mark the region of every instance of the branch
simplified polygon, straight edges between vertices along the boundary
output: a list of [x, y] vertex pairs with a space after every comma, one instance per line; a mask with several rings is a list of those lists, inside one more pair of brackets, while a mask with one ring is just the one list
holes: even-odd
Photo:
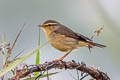
[[64, 61], [58, 61], [60, 62], [56, 61], [52, 61], [50, 62], [46, 62], [42, 64], [33, 65], [29, 66], [26, 68], [18, 70], [18, 71], [15, 76], [10, 79], [13, 80], [20, 80], [18, 79], [23, 78], [27, 76], [32, 73], [37, 72], [46, 71], [54, 68], [57, 69], [55, 68], [60, 69], [71, 69], [69, 70], [76, 69], [77, 70], [88, 74], [93, 78], [97, 80], [109, 80], [111, 79], [107, 76], [108, 75], [103, 72], [99, 70], [94, 67], [87, 67], [86, 64], [83, 63], [79, 64], [81, 63], [77, 63], [74, 61], [66, 61], [68, 62]]

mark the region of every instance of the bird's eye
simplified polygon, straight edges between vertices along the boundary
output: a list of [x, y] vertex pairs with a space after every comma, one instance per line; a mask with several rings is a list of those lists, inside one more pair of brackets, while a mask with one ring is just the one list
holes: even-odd
[[48, 24], [48, 26], [51, 26], [51, 24]]
[[56, 26], [58, 24], [45, 24], [46, 27]]

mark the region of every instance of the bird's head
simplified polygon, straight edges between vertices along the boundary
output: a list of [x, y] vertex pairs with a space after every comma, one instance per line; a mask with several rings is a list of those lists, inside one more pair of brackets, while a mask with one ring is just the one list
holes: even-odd
[[56, 21], [52, 20], [48, 20], [46, 21], [41, 25], [37, 25], [40, 27], [44, 30], [45, 33], [49, 33], [55, 30], [60, 27], [60, 25], [59, 27], [60, 23]]

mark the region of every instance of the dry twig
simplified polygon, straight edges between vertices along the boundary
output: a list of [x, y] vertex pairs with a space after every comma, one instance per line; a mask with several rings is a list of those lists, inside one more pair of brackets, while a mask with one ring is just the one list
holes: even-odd
[[35, 72], [39, 72], [49, 70], [54, 68], [57, 69], [55, 68], [60, 69], [72, 69], [70, 70], [75, 69], [77, 70], [88, 74], [93, 78], [97, 80], [109, 80], [111, 79], [107, 76], [108, 75], [103, 72], [97, 69], [92, 67], [88, 67], [84, 64], [77, 63], [73, 61], [66, 61], [68, 62], [64, 61], [58, 61], [60, 62], [56, 61], [52, 61], [50, 62], [44, 62], [46, 63], [36, 65], [28, 66], [25, 70], [25, 67], [23, 71], [22, 69], [18, 71], [20, 72], [18, 73], [13, 77], [12, 76], [11, 80], [20, 80], [20, 78], [23, 78], [30, 74]]

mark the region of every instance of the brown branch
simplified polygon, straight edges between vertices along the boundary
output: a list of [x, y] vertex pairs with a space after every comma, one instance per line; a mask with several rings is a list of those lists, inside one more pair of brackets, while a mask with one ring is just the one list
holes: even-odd
[[46, 62], [42, 64], [27, 66], [29, 67], [19, 70], [18, 71], [15, 76], [10, 79], [13, 80], [20, 80], [18, 79], [23, 78], [27, 76], [32, 73], [37, 72], [46, 71], [54, 68], [57, 69], [55, 68], [60, 69], [72, 69], [70, 70], [75, 69], [77, 70], [88, 74], [93, 78], [97, 80], [109, 80], [111, 79], [107, 76], [108, 75], [103, 72], [99, 70], [94, 67], [88, 67], [84, 64], [83, 63], [79, 64], [81, 63], [77, 63], [74, 61], [66, 61], [68, 62], [64, 61], [58, 61], [60, 62], [56, 61], [52, 61], [50, 62]]

